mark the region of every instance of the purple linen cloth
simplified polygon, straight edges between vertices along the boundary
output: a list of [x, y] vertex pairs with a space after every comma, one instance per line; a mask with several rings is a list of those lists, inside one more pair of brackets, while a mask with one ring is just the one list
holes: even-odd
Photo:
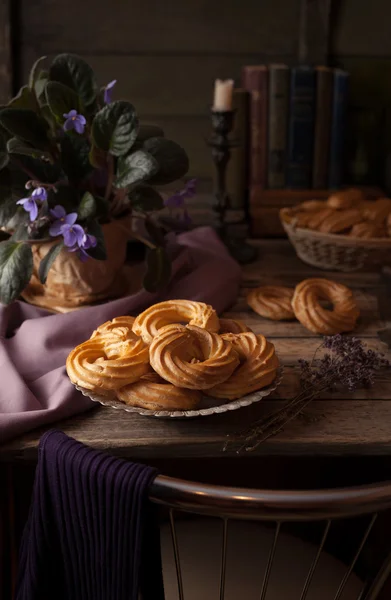
[[71, 349], [89, 337], [95, 328], [104, 322], [120, 315], [136, 315], [152, 304], [167, 299], [191, 299], [211, 304], [219, 313], [229, 307], [237, 298], [241, 277], [241, 270], [212, 229], [205, 227], [178, 236], [180, 248], [173, 263], [173, 279], [164, 292], [152, 294], [142, 290], [133, 295], [99, 305], [88, 307], [64, 314], [54, 314], [19, 301], [9, 306], [0, 306], [0, 444], [31, 429], [77, 414], [92, 407], [94, 403], [75, 390], [66, 375], [65, 366], [66, 358]]
[[159, 525], [154, 510], [148, 499], [148, 490], [157, 473], [155, 469], [124, 461], [89, 448], [58, 431], [50, 431], [41, 437], [31, 510], [21, 544], [16, 600], [138, 600], [139, 587], [145, 600], [164, 600], [161, 562]]

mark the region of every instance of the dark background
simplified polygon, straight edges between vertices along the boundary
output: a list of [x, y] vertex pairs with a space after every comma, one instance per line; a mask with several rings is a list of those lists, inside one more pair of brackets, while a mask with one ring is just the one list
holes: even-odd
[[166, 135], [182, 144], [189, 153], [191, 164], [190, 175], [209, 180], [214, 169], [204, 143], [210, 131], [208, 107], [212, 99], [213, 82], [216, 77], [233, 77], [239, 81], [241, 67], [246, 64], [281, 62], [293, 64], [300, 60], [312, 64], [329, 64], [346, 68], [351, 74], [351, 96], [348, 171], [346, 178], [359, 183], [387, 183], [387, 156], [391, 140], [389, 111], [391, 92], [391, 0], [203, 0], [0, 0], [0, 101], [4, 102], [26, 80], [30, 66], [41, 55], [53, 56], [64, 51], [78, 53], [89, 61], [103, 84], [115, 78], [119, 81], [114, 96], [132, 100], [143, 120], [163, 125]]

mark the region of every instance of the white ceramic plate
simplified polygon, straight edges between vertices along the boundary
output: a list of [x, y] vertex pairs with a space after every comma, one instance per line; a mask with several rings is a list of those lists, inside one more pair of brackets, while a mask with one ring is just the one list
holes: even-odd
[[75, 386], [83, 395], [88, 397], [95, 402], [97, 402], [104, 406], [127, 412], [139, 414], [145, 416], [161, 418], [192, 418], [226, 412], [238, 409], [252, 404], [258, 402], [273, 392], [281, 383], [283, 376], [283, 368], [281, 365], [277, 371], [277, 375], [274, 381], [268, 386], [262, 389], [232, 401], [226, 401], [206, 396], [202, 396], [201, 404], [196, 410], [174, 411], [155, 411], [129, 406], [115, 398], [99, 395], [78, 386]]

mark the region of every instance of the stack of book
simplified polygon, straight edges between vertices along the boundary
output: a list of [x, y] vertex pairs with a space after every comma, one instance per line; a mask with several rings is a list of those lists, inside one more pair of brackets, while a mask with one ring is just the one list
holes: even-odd
[[237, 143], [228, 167], [227, 186], [232, 209], [239, 209], [245, 205], [248, 197], [251, 217], [254, 221], [261, 205], [271, 207], [279, 197], [283, 206], [285, 202], [284, 197], [301, 195], [299, 190], [308, 190], [307, 194], [321, 197], [327, 195], [327, 190], [340, 187], [343, 182], [345, 140], [349, 75], [344, 71], [321, 66], [315, 68], [307, 66], [289, 67], [285, 64], [245, 66], [242, 73], [242, 88], [234, 90], [235, 126], [232, 137]]

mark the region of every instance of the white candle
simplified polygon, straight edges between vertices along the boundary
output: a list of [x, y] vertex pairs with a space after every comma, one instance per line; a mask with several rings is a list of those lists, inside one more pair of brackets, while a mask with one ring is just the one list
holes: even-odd
[[214, 96], [213, 111], [228, 111], [232, 110], [232, 100], [234, 81], [230, 79], [231, 80], [223, 80], [217, 79], [215, 81]]

